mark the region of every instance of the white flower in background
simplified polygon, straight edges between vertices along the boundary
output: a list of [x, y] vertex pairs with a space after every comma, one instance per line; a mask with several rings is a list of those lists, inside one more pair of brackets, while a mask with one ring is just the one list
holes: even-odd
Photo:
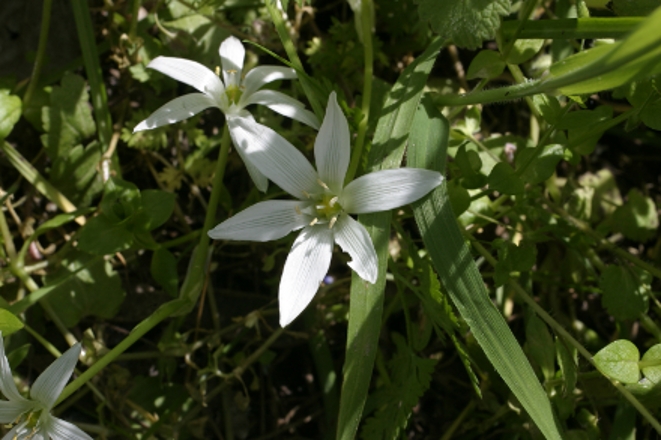
[[5, 352], [3, 339], [0, 333], [0, 391], [9, 400], [0, 400], [0, 423], [7, 424], [18, 422], [1, 440], [45, 440], [49, 439], [58, 440], [93, 440], [90, 436], [74, 425], [51, 415], [50, 411], [57, 400], [73, 371], [81, 351], [81, 344], [76, 344], [57, 359], [36, 379], [30, 390], [29, 399], [24, 398], [19, 392], [15, 384]]
[[[176, 98], [162, 106], [134, 128], [134, 133], [167, 125], [189, 118], [208, 108], [217, 107], [225, 114], [227, 121], [237, 117], [252, 118], [246, 107], [252, 104], [264, 105], [276, 112], [317, 129], [319, 125], [317, 117], [311, 112], [305, 109], [301, 102], [281, 92], [266, 89], [260, 90], [265, 84], [278, 80], [289, 79], [296, 79], [295, 69], [279, 66], [259, 66], [252, 69], [242, 78], [245, 49], [241, 42], [231, 35], [221, 45], [219, 51], [224, 82], [211, 70], [197, 62], [181, 58], [160, 56], [151, 61], [147, 66], [193, 87], [203, 93], [192, 93]], [[241, 148], [237, 145], [237, 150], [242, 157], [254, 182], [260, 190], [265, 191], [267, 187], [267, 179], [246, 160]]]
[[231, 120], [234, 144], [241, 145], [247, 158], [266, 176], [298, 200], [287, 201], [275, 200], [260, 202], [228, 219], [208, 232], [210, 238], [232, 240], [265, 241], [278, 239], [295, 230], [302, 229], [287, 257], [279, 289], [280, 324], [285, 327], [296, 318], [312, 300], [329, 268], [335, 242], [353, 258], [348, 264], [364, 280], [374, 284], [378, 275], [378, 264], [376, 252], [366, 229], [349, 215], [385, 211], [413, 202], [426, 194], [442, 182], [444, 178], [440, 173], [423, 169], [404, 168], [380, 171], [362, 176], [345, 186], [344, 181], [350, 159], [350, 135], [347, 121], [332, 92], [329, 99], [325, 117], [315, 142], [314, 151], [317, 167], [317, 172], [300, 151], [271, 129], [246, 119]]

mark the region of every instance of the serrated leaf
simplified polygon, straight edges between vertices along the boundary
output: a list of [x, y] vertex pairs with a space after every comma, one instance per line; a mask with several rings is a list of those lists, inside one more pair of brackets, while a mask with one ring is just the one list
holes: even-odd
[[88, 93], [85, 82], [81, 77], [67, 72], [62, 78], [61, 86], [53, 87], [50, 97], [50, 106], [42, 108], [42, 120], [46, 133], [42, 137], [42, 141], [49, 156], [54, 160], [58, 158], [65, 160], [71, 148], [82, 143], [86, 139], [94, 135], [96, 128], [91, 112]]
[[20, 117], [22, 108], [22, 101], [18, 96], [10, 95], [7, 90], [0, 90], [0, 140], [4, 140], [9, 134]]
[[483, 78], [488, 79], [492, 79], [497, 77], [502, 74], [506, 66], [506, 65], [501, 56], [498, 52], [491, 50], [482, 50], [474, 57], [470, 64], [466, 75], [467, 79]]
[[173, 254], [165, 248], [158, 248], [153, 254], [150, 269], [152, 277], [162, 286], [165, 291], [173, 297], [176, 297], [178, 292], [178, 280], [177, 263]]
[[638, 364], [640, 357], [638, 349], [633, 343], [627, 340], [616, 340], [599, 351], [593, 358], [594, 361], [602, 373], [611, 378], [627, 384], [633, 384], [638, 382], [640, 378], [640, 372]]
[[449, 38], [459, 47], [470, 49], [478, 49], [484, 40], [493, 39], [500, 24], [501, 17], [510, 13], [510, 0], [474, 0], [470, 1], [460, 0], [420, 0], [418, 6], [421, 20], [430, 22], [432, 30], [444, 38]]
[[405, 428], [413, 408], [424, 393], [429, 387], [436, 360], [418, 357], [410, 348], [403, 337], [393, 332], [392, 338], [397, 348], [396, 354], [389, 363], [391, 371], [391, 385], [370, 397], [384, 405], [375, 415], [367, 420], [361, 434], [364, 439], [396, 439], [400, 431]]
[[58, 279], [75, 274], [66, 281], [58, 285], [45, 299], [67, 328], [77, 324], [85, 316], [96, 316], [102, 318], [112, 318], [118, 310], [125, 296], [119, 277], [109, 262], [84, 252], [74, 251], [65, 256], [59, 268], [45, 277], [45, 284], [57, 283]]
[[656, 384], [661, 383], [661, 344], [656, 344], [648, 349], [641, 359], [642, 371], [647, 379]]
[[656, 236], [659, 225], [659, 221], [656, 206], [653, 200], [649, 197], [644, 196], [638, 189], [634, 188], [629, 191], [626, 202], [615, 210], [612, 217], [613, 230], [620, 232], [629, 239], [644, 242]]
[[635, 269], [620, 266], [610, 265], [601, 274], [599, 285], [602, 291], [602, 304], [616, 320], [634, 319], [638, 317], [647, 310], [648, 303], [647, 294], [648, 288], [643, 283], [643, 279], [632, 271]]
[[22, 321], [10, 311], [5, 309], [0, 309], [0, 331], [4, 337], [19, 330], [25, 326]]
[[520, 177], [516, 175], [513, 168], [508, 164], [504, 162], [499, 162], [492, 170], [487, 179], [487, 181], [490, 190], [498, 191], [504, 194], [513, 195], [522, 194], [525, 188], [523, 182]]

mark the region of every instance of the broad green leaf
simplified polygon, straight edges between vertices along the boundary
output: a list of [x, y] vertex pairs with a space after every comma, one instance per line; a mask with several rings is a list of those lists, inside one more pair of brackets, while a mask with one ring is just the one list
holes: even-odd
[[462, 186], [463, 185], [458, 184], [456, 179], [447, 181], [447, 190], [453, 212], [457, 215], [460, 215], [466, 211], [470, 207], [471, 203], [471, 197], [467, 189]]
[[501, 56], [498, 52], [491, 50], [482, 50], [474, 57], [469, 66], [466, 75], [467, 79], [483, 78], [492, 79], [497, 77], [502, 74], [506, 66], [506, 65]]
[[513, 195], [523, 194], [524, 190], [524, 184], [520, 177], [516, 175], [513, 168], [507, 163], [500, 161], [492, 170], [487, 179], [487, 181], [490, 190], [498, 191], [504, 194]]
[[75, 325], [83, 318], [87, 316], [94, 316], [102, 318], [112, 318], [117, 312], [125, 296], [119, 277], [109, 262], [101, 259], [86, 265], [96, 257], [79, 251], [74, 251], [65, 256], [59, 268], [45, 277], [45, 284], [55, 283], [75, 271], [75, 276], [69, 278], [64, 282], [59, 284], [49, 296], [45, 299], [67, 328]]
[[[489, 297], [482, 278], [461, 233], [449, 203], [445, 185], [441, 185], [426, 197], [413, 204], [415, 218], [430, 256], [447, 292], [489, 360], [545, 437], [549, 439], [561, 439], [562, 437], [556, 424], [550, 402], [520, 346], [504, 319]], [[433, 169], [443, 172], [445, 168], [447, 137], [431, 137], [425, 142], [412, 142], [408, 152], [408, 166]], [[414, 134], [427, 132], [435, 126], [447, 127], [447, 122], [431, 101], [424, 101], [426, 105], [417, 112]]]
[[59, 158], [65, 160], [71, 148], [81, 143], [86, 139], [94, 135], [96, 128], [90, 109], [89, 98], [85, 81], [78, 75], [67, 73], [62, 77], [61, 86], [53, 87], [50, 97], [50, 106], [42, 108], [42, 120], [46, 133], [42, 137], [42, 142], [52, 160]]
[[573, 392], [576, 386], [578, 374], [577, 368], [578, 362], [578, 357], [576, 348], [570, 346], [556, 336], [555, 341], [556, 355], [559, 367], [563, 377], [563, 396], [570, 396]]
[[518, 245], [508, 241], [503, 241], [499, 239], [494, 241], [494, 246], [498, 248], [498, 262], [495, 269], [494, 280], [497, 286], [505, 284], [508, 280], [510, 276], [510, 272], [525, 272], [531, 270], [536, 261], [537, 252], [534, 244], [524, 240]]
[[165, 248], [160, 248], [153, 252], [150, 269], [152, 277], [162, 286], [165, 291], [173, 297], [176, 297], [178, 292], [178, 280], [177, 263], [173, 254]]
[[0, 90], [0, 140], [4, 140], [9, 134], [20, 117], [22, 108], [22, 101], [18, 96], [10, 95], [7, 90]]
[[82, 227], [78, 235], [78, 248], [93, 255], [105, 255], [129, 249], [133, 243], [133, 233], [127, 229], [126, 222], [120, 224], [102, 213], [88, 220], [86, 224]]
[[607, 267], [602, 273], [600, 278], [599, 285], [602, 291], [602, 304], [616, 320], [635, 319], [647, 311], [648, 303], [647, 293], [649, 290], [649, 285], [645, 285], [643, 274], [636, 273], [633, 268], [612, 265]]
[[538, 53], [544, 45], [544, 39], [519, 39], [514, 44], [506, 60], [507, 64], [513, 64], [517, 65], [526, 62]]
[[638, 349], [633, 343], [627, 340], [616, 340], [599, 351], [593, 358], [594, 362], [602, 373], [611, 378], [627, 384], [637, 383], [640, 378], [639, 362], [640, 356]]
[[175, 200], [175, 194], [159, 190], [145, 190], [141, 192], [141, 206], [140, 210], [136, 216], [135, 223], [135, 230], [150, 231], [160, 226], [168, 220], [174, 210]]
[[501, 17], [510, 13], [510, 0], [474, 0], [470, 1], [460, 0], [420, 0], [418, 4], [420, 19], [424, 21], [429, 21], [433, 30], [443, 38], [449, 38], [459, 47], [470, 49], [476, 49], [481, 46], [483, 41], [493, 39], [500, 24]]
[[538, 94], [532, 96], [533, 101], [539, 110], [543, 117], [549, 124], [554, 125], [559, 121], [563, 110], [559, 102], [557, 97], [542, 93]]
[[614, 417], [612, 429], [608, 440], [636, 440], [636, 420], [637, 412], [635, 408], [626, 401], [620, 400], [617, 407]]
[[[374, 214], [361, 214], [358, 219], [368, 232], [375, 246], [379, 262], [379, 275], [375, 284], [366, 283], [354, 272], [352, 276], [346, 355], [336, 438], [347, 440], [354, 438], [358, 427], [370, 384], [379, 337], [382, 319], [390, 224], [392, 212], [388, 211]], [[370, 170], [395, 168], [400, 166], [404, 151], [416, 110], [426, 82], [443, 42], [441, 38], [437, 38], [430, 45], [425, 52], [406, 68], [390, 92], [385, 102], [377, 127], [369, 154], [368, 161]], [[429, 132], [424, 135], [439, 136], [438, 132]]]
[[27, 356], [32, 345], [28, 343], [19, 347], [7, 354], [7, 358], [10, 366], [12, 370], [19, 366], [22, 362]]
[[647, 379], [656, 384], [661, 383], [661, 344], [656, 344], [648, 349], [641, 359], [641, 367], [643, 373]]
[[634, 188], [629, 191], [626, 202], [615, 210], [611, 219], [612, 223], [612, 228], [616, 231], [620, 232], [626, 237], [634, 241], [644, 242], [656, 236], [659, 222], [656, 205], [650, 197], [644, 196], [638, 189]]
[[66, 155], [61, 155], [53, 160], [50, 177], [51, 183], [56, 187], [76, 205], [80, 207], [89, 206], [92, 201], [103, 189], [103, 182], [99, 168], [102, 156], [101, 147], [98, 141], [94, 141], [85, 147], [78, 145], [71, 148]]
[[381, 407], [374, 416], [366, 421], [361, 435], [365, 439], [396, 439], [402, 429], [406, 427], [408, 420], [413, 409], [424, 393], [429, 387], [436, 360], [418, 357], [407, 344], [405, 339], [400, 335], [393, 332], [392, 337], [397, 349], [396, 354], [389, 363], [391, 374], [391, 384], [384, 389], [376, 391], [371, 398]]
[[99, 206], [102, 214], [106, 216], [111, 220], [115, 222], [120, 222], [128, 219], [138, 212], [142, 205], [140, 192], [136, 185], [132, 183], [116, 177], [113, 177], [105, 184], [104, 195]]
[[0, 331], [4, 337], [19, 330], [24, 327], [23, 323], [18, 317], [8, 310], [4, 309], [0, 309]]
[[[557, 165], [564, 157], [564, 150], [561, 144], [549, 144], [542, 147], [542, 152], [525, 169], [520, 175], [522, 180], [533, 185], [545, 181], [551, 177], [555, 171]], [[517, 153], [516, 159], [517, 171], [533, 157], [536, 153], [535, 148], [525, 148]]]
[[554, 344], [553, 338], [546, 325], [534, 312], [531, 312], [528, 317], [525, 330], [526, 336], [526, 351], [532, 359], [539, 367], [545, 380], [551, 380], [555, 375], [555, 351], [550, 349]]
[[585, 155], [592, 153], [597, 142], [607, 128], [610, 128], [608, 124], [612, 118], [612, 107], [608, 106], [600, 106], [593, 110], [578, 110], [565, 115], [557, 124], [557, 129], [567, 130], [568, 134], [569, 148], [578, 154]]

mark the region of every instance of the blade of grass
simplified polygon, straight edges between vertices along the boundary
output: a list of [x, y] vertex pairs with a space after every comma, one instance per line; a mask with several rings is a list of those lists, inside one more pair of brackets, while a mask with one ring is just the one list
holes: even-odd
[[[414, 205], [414, 214], [428, 252], [446, 290], [491, 363], [547, 439], [562, 439], [555, 421], [550, 402], [525, 355], [501, 314], [492, 303], [479, 272], [459, 229], [448, 199], [446, 185], [441, 185], [428, 196]], [[444, 172], [449, 130], [447, 121], [428, 98], [423, 100], [424, 106], [419, 109], [411, 131], [408, 155], [408, 166], [426, 168]]]
[[[379, 275], [376, 283], [372, 285], [353, 273], [351, 286], [349, 319], [344, 376], [341, 394], [337, 433], [336, 439], [354, 439], [360, 421], [367, 396], [377, 350], [382, 318], [391, 211], [378, 213], [360, 215], [359, 220], [366, 228], [374, 244], [379, 261]], [[436, 39], [402, 74], [390, 92], [383, 109], [378, 123], [369, 157], [369, 163], [372, 171], [399, 167], [401, 162], [415, 112], [428, 76], [444, 40]]]

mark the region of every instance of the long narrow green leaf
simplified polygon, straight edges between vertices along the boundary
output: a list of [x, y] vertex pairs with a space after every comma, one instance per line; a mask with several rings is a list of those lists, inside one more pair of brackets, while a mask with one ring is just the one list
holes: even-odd
[[[500, 312], [496, 309], [489, 297], [476, 265], [463, 239], [448, 199], [446, 185], [441, 185], [428, 196], [414, 205], [414, 214], [428, 252], [446, 290], [492, 364], [547, 439], [561, 439], [549, 400], [527, 359]], [[424, 100], [416, 115], [409, 140], [408, 165], [412, 167], [427, 168], [444, 172], [449, 129], [447, 121], [428, 98]]]
[[[518, 34], [518, 39], [576, 39], [621, 38], [625, 36], [643, 21], [644, 17], [590, 17], [592, 18], [542, 20], [526, 21]], [[514, 35], [521, 22], [513, 20], [503, 22], [500, 31], [504, 39], [509, 39]]]
[[[353, 273], [350, 297], [350, 307], [346, 354], [337, 433], [337, 439], [353, 439], [359, 424], [368, 391], [377, 349], [382, 317], [387, 259], [387, 253], [391, 216], [391, 211], [373, 214], [360, 215], [359, 220], [366, 228], [373, 240], [379, 261], [379, 278], [373, 286]], [[372, 171], [398, 167], [401, 162], [415, 112], [428, 76], [443, 42], [437, 38], [402, 74], [390, 92], [383, 109], [377, 127], [369, 159], [369, 163]]]
[[107, 96], [103, 81], [90, 13], [88, 2], [83, 0], [73, 0], [71, 3], [73, 10], [84, 62], [90, 88], [90, 92], [96, 121], [98, 129], [98, 134], [104, 153], [109, 147], [112, 134], [112, 126], [110, 114], [108, 107]]

